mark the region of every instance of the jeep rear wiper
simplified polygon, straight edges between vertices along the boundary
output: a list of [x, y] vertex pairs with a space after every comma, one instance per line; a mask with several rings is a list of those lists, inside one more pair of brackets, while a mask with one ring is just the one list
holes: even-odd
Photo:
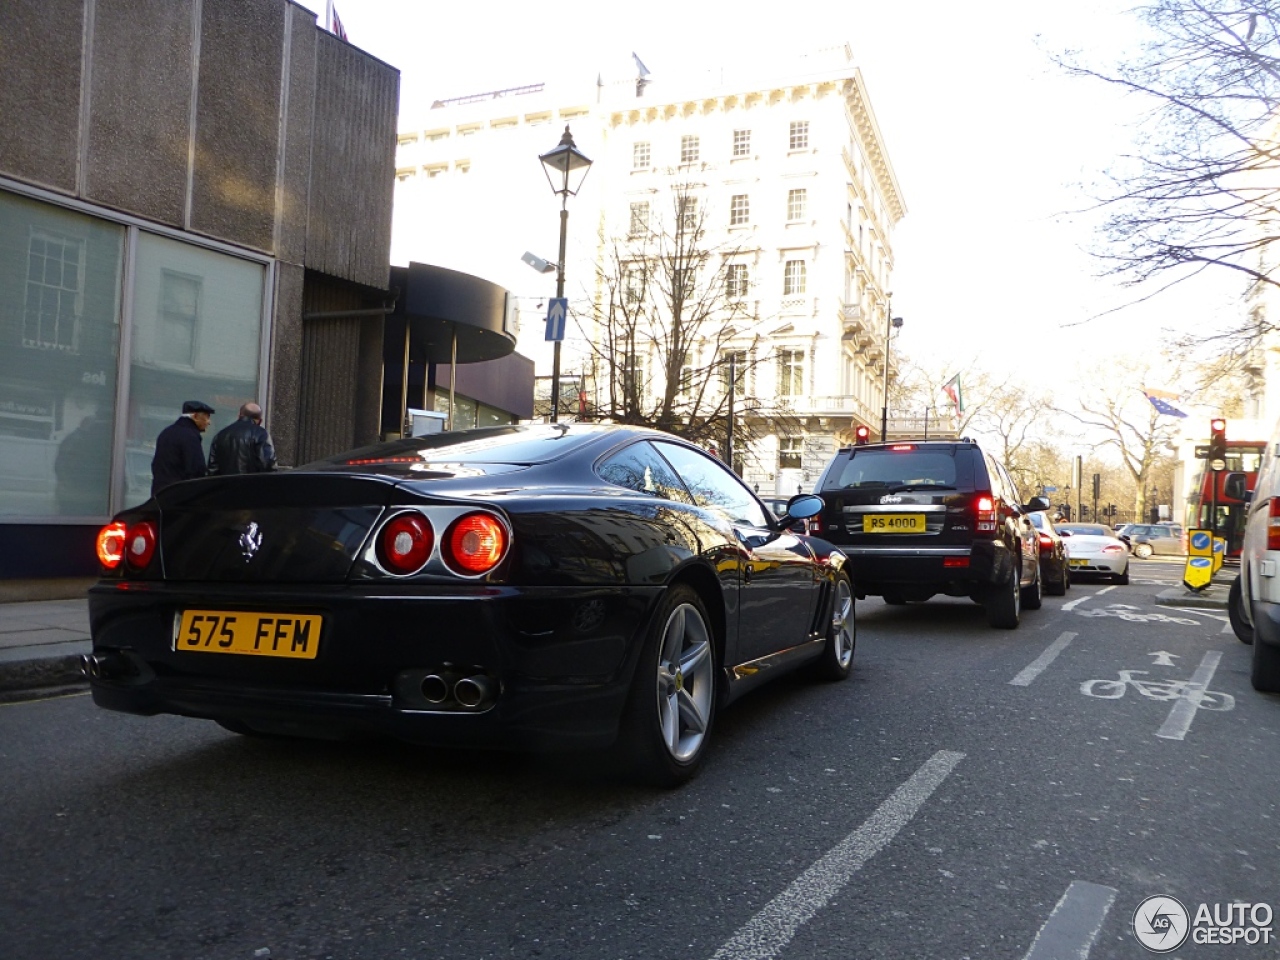
[[957, 488], [949, 484], [934, 483], [910, 483], [906, 484], [901, 484], [890, 488], [889, 492], [893, 493], [924, 490], [954, 490]]

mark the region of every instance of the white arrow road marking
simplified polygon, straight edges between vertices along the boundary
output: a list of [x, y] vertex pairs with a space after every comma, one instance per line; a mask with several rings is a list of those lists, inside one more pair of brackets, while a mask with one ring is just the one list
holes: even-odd
[[1176, 655], [1166, 651], [1160, 651], [1158, 652], [1150, 652], [1148, 656], [1157, 657], [1151, 666], [1175, 666], [1173, 659], [1180, 658], [1180, 655]]
[[849, 881], [868, 860], [886, 846], [909, 821], [965, 755], [959, 752], [939, 751], [927, 761], [860, 826], [815, 863], [765, 906], [715, 953], [713, 960], [771, 960], [782, 952], [800, 927], [818, 913]]
[[1083, 960], [1087, 957], [1117, 894], [1116, 889], [1089, 882], [1074, 881], [1069, 886], [1036, 936], [1023, 960], [1063, 960], [1068, 957]]
[[1034, 661], [1017, 675], [1009, 682], [1011, 685], [1028, 686], [1066, 647], [1077, 634], [1073, 632], [1064, 632]]

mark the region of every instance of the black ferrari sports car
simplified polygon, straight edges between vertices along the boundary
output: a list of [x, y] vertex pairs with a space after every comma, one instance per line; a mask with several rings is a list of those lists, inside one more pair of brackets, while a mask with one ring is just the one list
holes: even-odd
[[719, 460], [683, 440], [654, 430], [604, 425], [552, 424], [463, 431], [380, 443], [286, 472], [202, 478], [174, 485], [104, 526], [97, 541], [103, 576], [88, 597], [94, 650], [84, 664], [98, 706], [136, 714], [168, 713], [211, 719], [237, 734], [341, 738], [383, 734], [430, 745], [530, 749], [616, 749], [628, 769], [645, 781], [673, 786], [693, 776], [702, 761], [716, 711], [756, 685], [801, 665], [835, 681], [849, 675], [855, 648], [854, 596], [842, 553], [827, 542], [788, 531], [793, 521], [819, 514], [823, 501], [809, 494], [791, 498], [789, 516], [777, 517]]

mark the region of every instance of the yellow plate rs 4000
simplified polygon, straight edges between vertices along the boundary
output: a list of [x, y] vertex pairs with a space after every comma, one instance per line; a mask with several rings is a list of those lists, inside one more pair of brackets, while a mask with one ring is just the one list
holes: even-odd
[[863, 533], [921, 533], [926, 532], [926, 520], [923, 514], [869, 514], [863, 516]]
[[322, 623], [322, 616], [281, 613], [186, 610], [181, 614], [174, 646], [176, 651], [226, 653], [301, 659], [313, 659], [317, 656]]

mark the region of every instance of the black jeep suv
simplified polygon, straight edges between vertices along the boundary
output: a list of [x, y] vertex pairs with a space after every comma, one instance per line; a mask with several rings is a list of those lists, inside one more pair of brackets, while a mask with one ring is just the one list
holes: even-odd
[[1021, 609], [1038, 609], [1041, 604], [1038, 539], [1026, 513], [1050, 507], [1041, 496], [1024, 505], [1006, 469], [971, 439], [903, 441], [861, 445], [840, 449], [825, 469], [814, 490], [826, 501], [819, 536], [838, 545], [850, 557], [856, 596], [880, 595], [890, 605], [925, 600], [935, 595], [968, 596], [986, 607], [990, 624], [1001, 629], [1017, 627]]

